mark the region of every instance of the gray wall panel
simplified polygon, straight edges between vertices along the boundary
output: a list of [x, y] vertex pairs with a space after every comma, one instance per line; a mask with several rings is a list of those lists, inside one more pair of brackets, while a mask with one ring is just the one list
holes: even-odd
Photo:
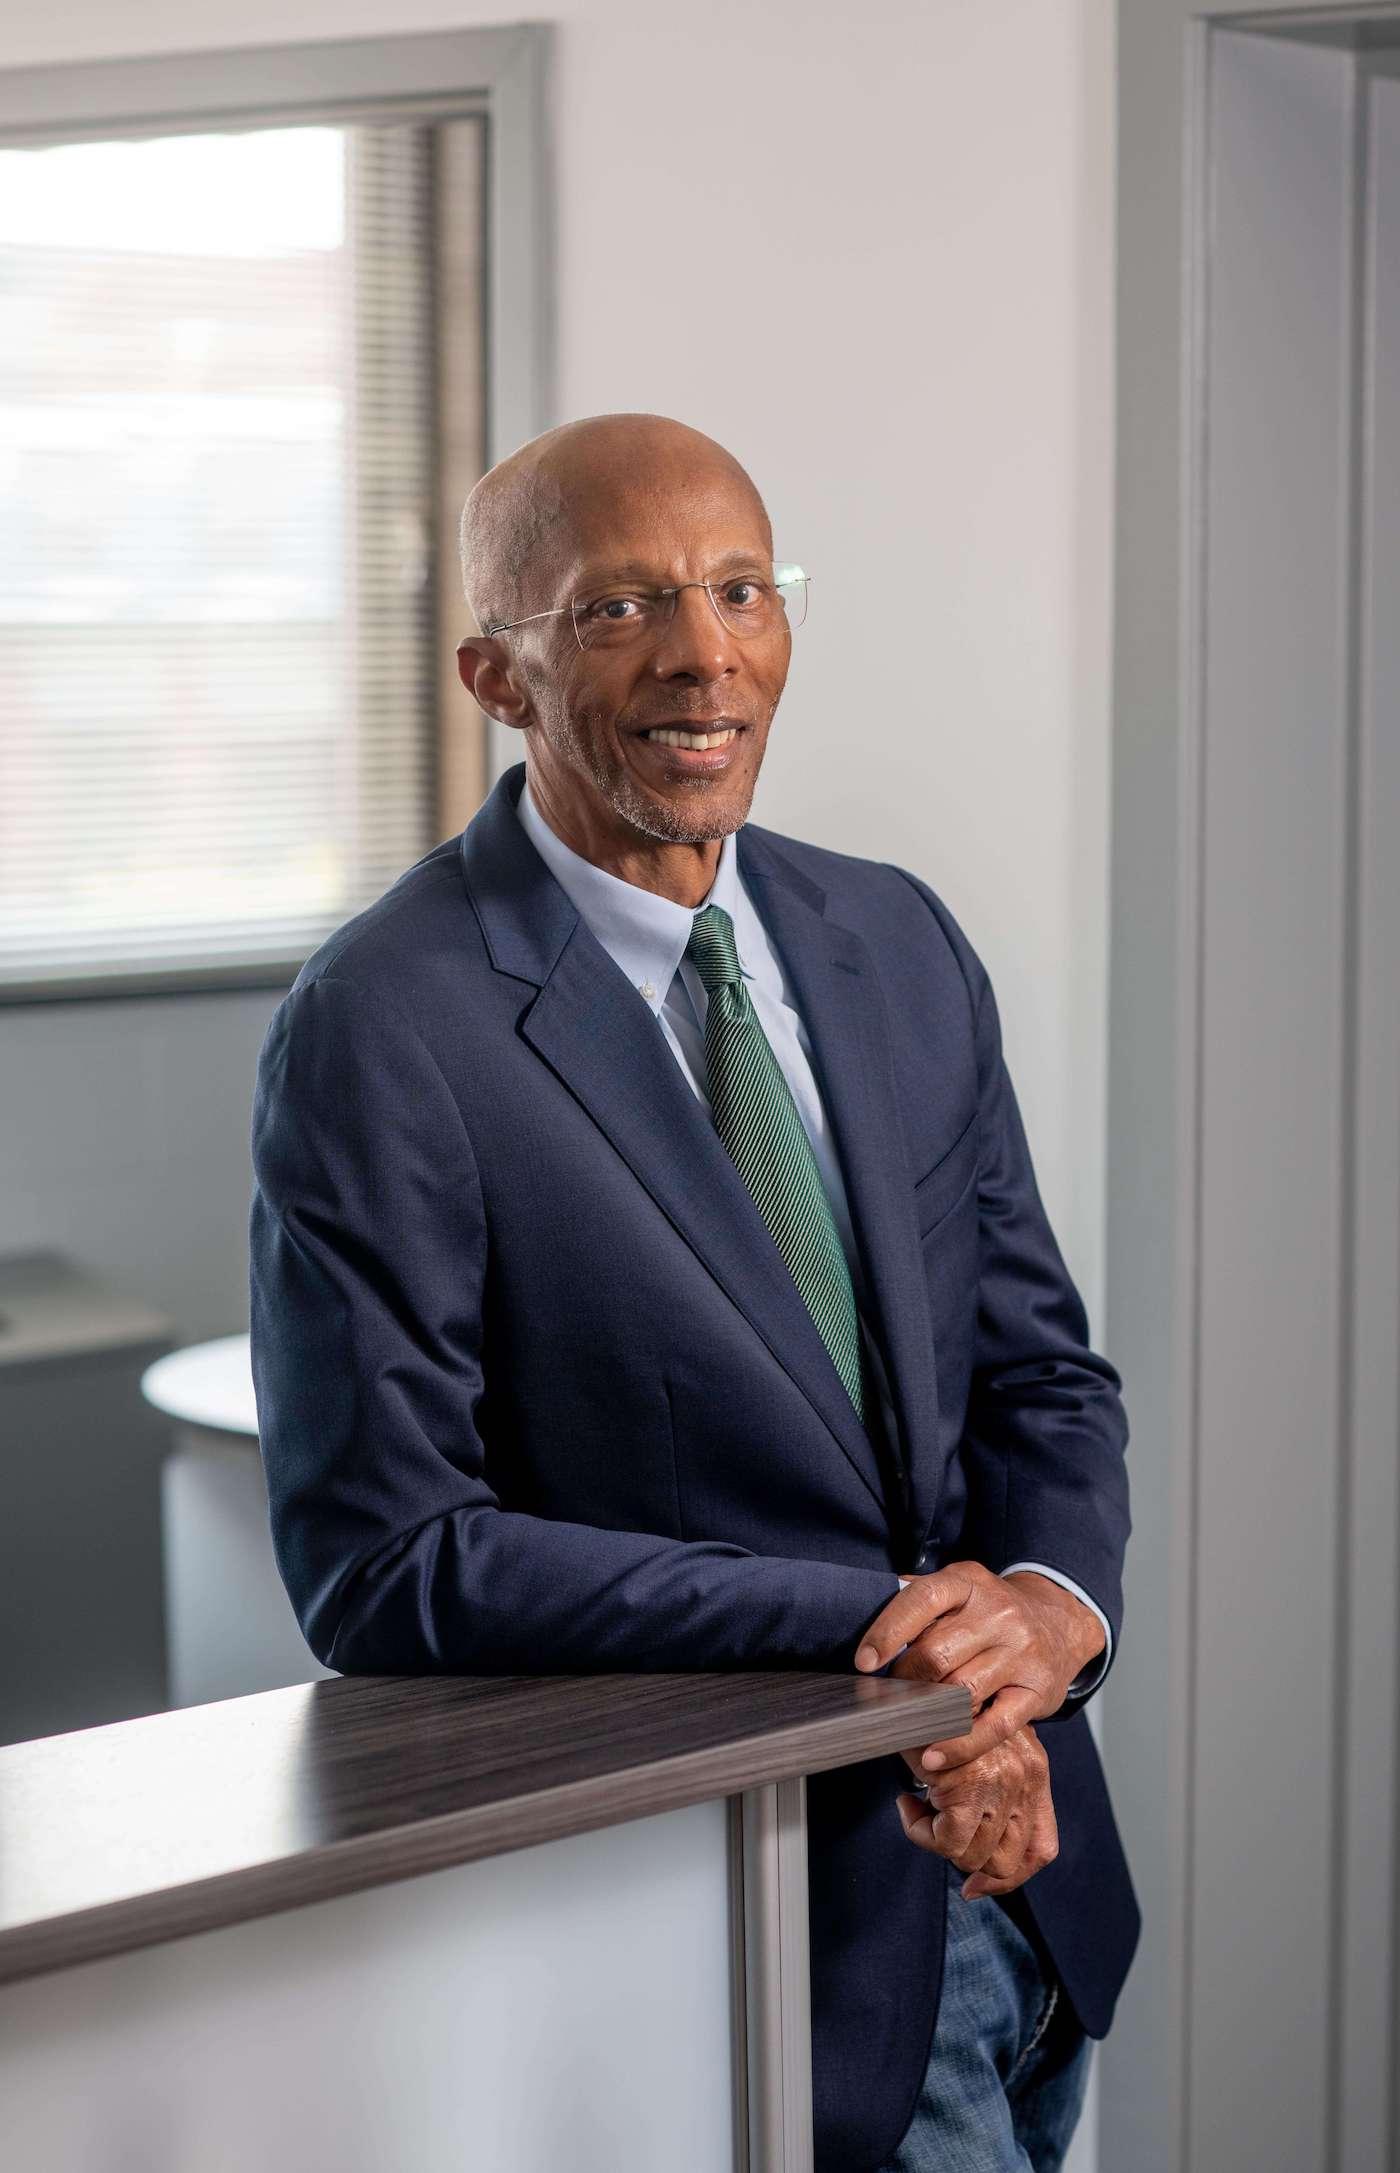
[[1189, 2163], [1252, 2173], [1325, 2166], [1328, 1939], [1335, 1898], [1331, 1846], [1335, 1614], [1346, 851], [1346, 560], [1350, 59], [1328, 48], [1223, 34], [1213, 40], [1206, 426], [1198, 1560], [1193, 1753]]
[[1400, 2156], [1396, 2101], [1397, 1706], [1400, 1700], [1400, 1359], [1400, 863], [1400, 616], [1395, 607], [1400, 571], [1400, 80], [1377, 75], [1362, 88], [1367, 129], [1361, 306], [1360, 499], [1358, 523], [1356, 759], [1354, 778], [1353, 1146], [1354, 1214], [1349, 1228], [1351, 1309], [1342, 1488], [1341, 1618], [1344, 1754], [1338, 1765], [1337, 1831], [1340, 1886], [1334, 1975], [1338, 2045], [1333, 2083], [1337, 2162], [1350, 2173], [1388, 2173]]

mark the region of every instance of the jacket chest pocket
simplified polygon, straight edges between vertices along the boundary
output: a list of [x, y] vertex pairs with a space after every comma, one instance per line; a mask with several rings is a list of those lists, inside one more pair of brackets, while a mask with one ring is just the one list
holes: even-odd
[[965, 1129], [934, 1165], [914, 1186], [916, 1225], [921, 1240], [927, 1237], [961, 1201], [976, 1179], [979, 1148], [978, 1118], [975, 1112]]

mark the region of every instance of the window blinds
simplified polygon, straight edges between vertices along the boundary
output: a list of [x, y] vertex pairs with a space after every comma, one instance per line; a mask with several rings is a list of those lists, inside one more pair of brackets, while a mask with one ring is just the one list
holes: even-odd
[[434, 446], [431, 129], [400, 124], [254, 130], [0, 152], [0, 451], [8, 510], [0, 542], [0, 986], [297, 960], [431, 844], [436, 692], [432, 549]]

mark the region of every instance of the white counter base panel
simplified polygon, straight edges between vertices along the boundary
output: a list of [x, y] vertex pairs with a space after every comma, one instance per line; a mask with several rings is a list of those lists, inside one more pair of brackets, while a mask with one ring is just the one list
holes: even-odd
[[718, 1799], [0, 1988], [0, 2126], [4, 2163], [24, 2173], [457, 2173], [734, 2173], [728, 1804]]

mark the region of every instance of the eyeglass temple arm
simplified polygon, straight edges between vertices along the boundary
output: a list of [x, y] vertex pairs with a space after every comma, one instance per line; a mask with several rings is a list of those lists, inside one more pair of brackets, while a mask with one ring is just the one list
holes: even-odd
[[489, 638], [502, 631], [512, 630], [516, 626], [549, 616], [571, 615], [572, 605], [525, 616], [515, 622], [498, 622], [482, 630], [482, 638]]

